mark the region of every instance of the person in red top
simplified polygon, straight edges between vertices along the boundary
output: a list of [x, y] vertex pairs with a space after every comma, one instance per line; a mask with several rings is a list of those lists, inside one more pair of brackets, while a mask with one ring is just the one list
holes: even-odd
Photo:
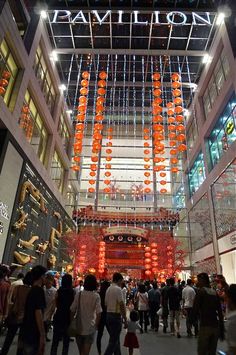
[[3, 271], [1, 269], [0, 272], [0, 323], [2, 326], [2, 323], [6, 317], [7, 313], [8, 305], [8, 297], [10, 286], [10, 284], [6, 281], [5, 280], [5, 275]]

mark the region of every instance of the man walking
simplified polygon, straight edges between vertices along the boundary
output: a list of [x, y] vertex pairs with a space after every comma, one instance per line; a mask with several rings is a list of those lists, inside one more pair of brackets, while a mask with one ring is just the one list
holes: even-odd
[[219, 297], [216, 292], [216, 291], [211, 288], [208, 275], [205, 273], [200, 273], [197, 277], [198, 280], [197, 285], [200, 288], [194, 300], [193, 309], [193, 315], [195, 320], [199, 314], [200, 320], [200, 325], [198, 341], [198, 355], [215, 355], [216, 353], [217, 343], [219, 336], [223, 341], [224, 337], [224, 327], [223, 316]]
[[127, 325], [126, 311], [122, 295], [121, 285], [123, 280], [123, 276], [119, 273], [114, 273], [113, 276], [112, 283], [109, 287], [106, 292], [105, 299], [105, 304], [107, 308], [107, 318], [106, 323], [109, 335], [110, 336], [108, 345], [104, 355], [112, 355], [114, 352], [114, 355], [121, 355], [120, 344], [120, 335], [122, 328], [122, 317], [124, 320], [124, 324], [126, 329]]
[[[181, 338], [180, 333], [180, 298], [178, 289], [175, 285], [175, 281], [173, 277], [169, 279], [170, 286], [168, 290], [167, 291], [168, 302], [170, 317], [170, 326], [172, 335], [174, 335], [176, 330], [176, 332], [177, 338]], [[176, 329], [175, 327], [175, 322], [176, 324]]]
[[158, 291], [157, 283], [155, 280], [153, 283], [153, 288], [148, 291], [148, 295], [149, 309], [151, 324], [151, 329], [158, 331], [159, 327], [159, 317], [157, 314], [158, 309], [159, 311], [160, 305], [160, 301], [161, 295], [159, 289]]
[[186, 287], [182, 290], [182, 294], [183, 306], [185, 312], [186, 318], [186, 323], [187, 333], [190, 338], [192, 335], [192, 326], [194, 326], [195, 334], [196, 337], [198, 334], [198, 330], [197, 321], [194, 321], [193, 318], [193, 305], [196, 294], [192, 286], [192, 280], [188, 278]]

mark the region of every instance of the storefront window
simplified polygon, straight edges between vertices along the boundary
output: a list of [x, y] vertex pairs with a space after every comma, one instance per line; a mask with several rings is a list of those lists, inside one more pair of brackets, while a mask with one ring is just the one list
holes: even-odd
[[202, 152], [201, 152], [196, 159], [188, 175], [189, 177], [189, 183], [190, 191], [190, 195], [193, 195], [198, 189], [205, 179], [206, 177], [205, 173], [205, 169]]
[[35, 73], [37, 77], [39, 80], [43, 93], [44, 96], [50, 111], [52, 113], [55, 104], [56, 94], [48, 68], [47, 68], [43, 53], [41, 47], [39, 46], [36, 52], [35, 64], [34, 65]]
[[236, 160], [234, 160], [227, 168], [217, 180], [212, 187], [212, 191], [214, 208], [215, 215], [216, 227], [218, 237], [222, 237], [224, 235], [236, 230], [236, 217], [235, 219], [236, 211]]
[[54, 153], [51, 164], [51, 168], [50, 175], [52, 179], [55, 183], [61, 193], [63, 192], [63, 187], [65, 171], [63, 164], [57, 152], [55, 150]]
[[225, 55], [223, 54], [222, 54], [219, 59], [217, 63], [211, 79], [205, 92], [203, 96], [203, 102], [205, 114], [206, 117], [211, 110], [214, 104], [216, 99], [220, 92], [223, 85], [227, 78], [229, 74], [229, 64], [227, 59]]
[[0, 81], [1, 79], [0, 88], [0, 94], [3, 98], [5, 103], [9, 106], [10, 101], [15, 81], [16, 81], [17, 74], [18, 72], [18, 68], [9, 48], [6, 41], [4, 40], [3, 40], [0, 46]]
[[69, 132], [64, 115], [63, 116], [63, 112], [60, 116], [60, 118], [58, 128], [58, 132], [62, 140], [62, 143], [65, 149], [66, 153], [68, 153], [69, 144], [70, 138]]
[[233, 95], [224, 109], [217, 122], [213, 130], [208, 139], [208, 144], [211, 160], [211, 168], [217, 164], [224, 152], [228, 150], [230, 146], [236, 139], [236, 96], [234, 93]]
[[41, 162], [44, 163], [45, 154], [47, 145], [48, 138], [48, 134], [41, 117], [38, 111], [28, 90], [27, 90], [25, 95], [24, 106], [23, 104], [21, 115], [18, 122], [20, 126], [23, 130], [28, 141], [33, 147], [37, 154]]

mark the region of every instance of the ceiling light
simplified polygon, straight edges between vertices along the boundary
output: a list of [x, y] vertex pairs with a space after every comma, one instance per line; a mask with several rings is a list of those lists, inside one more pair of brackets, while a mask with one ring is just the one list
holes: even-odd
[[205, 64], [209, 63], [209, 61], [210, 63], [212, 58], [208, 55], [210, 54], [205, 54], [202, 59], [202, 63]]
[[191, 86], [193, 92], [196, 92], [197, 90], [198, 85], [196, 83], [192, 83]]
[[73, 110], [69, 109], [71, 110], [66, 110], [66, 113], [70, 115], [71, 114], [73, 113]]
[[40, 15], [42, 18], [43, 19], [47, 19], [47, 14], [46, 10], [41, 10]]
[[50, 58], [54, 61], [58, 61], [59, 57], [58, 59], [58, 55], [56, 51], [52, 51]]
[[225, 14], [222, 12], [217, 15], [216, 24], [217, 25], [219, 26], [220, 25], [224, 22]]
[[66, 89], [66, 85], [65, 84], [61, 84], [59, 87], [59, 88], [61, 91], [65, 91]]

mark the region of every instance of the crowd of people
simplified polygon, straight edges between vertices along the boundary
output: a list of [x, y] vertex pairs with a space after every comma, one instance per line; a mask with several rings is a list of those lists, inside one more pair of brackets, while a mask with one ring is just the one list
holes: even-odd
[[[139, 348], [139, 342], [136, 332], [144, 333], [160, 331], [160, 323], [163, 332], [179, 338], [185, 334], [189, 337], [197, 336], [198, 346], [198, 355], [212, 355], [216, 353], [218, 339], [224, 340], [226, 323], [226, 335], [228, 346], [227, 355], [236, 355], [236, 284], [228, 285], [222, 277], [211, 283], [206, 273], [198, 274], [196, 284], [190, 278], [186, 282], [169, 278], [165, 282], [137, 280], [124, 281], [123, 277], [119, 272], [114, 273], [111, 281], [103, 280], [98, 283], [94, 275], [89, 274], [76, 285], [70, 274], [63, 274], [59, 285], [53, 274], [40, 265], [34, 267], [26, 275], [18, 274], [16, 281], [9, 283], [9, 270], [6, 266], [0, 265], [0, 309], [1, 333], [5, 333], [0, 355], [8, 354], [14, 339], [18, 334], [17, 347], [17, 355], [45, 355], [45, 345], [47, 341], [51, 343], [50, 355], [58, 354], [58, 344], [62, 341], [62, 355], [69, 354], [70, 344], [75, 338], [80, 355], [88, 355], [96, 336], [97, 353], [106, 355], [121, 355], [120, 335], [123, 328], [127, 329], [123, 345], [128, 349], [129, 355], [132, 355], [135, 348]], [[109, 340], [106, 348], [102, 349], [102, 339], [105, 327], [109, 335]], [[180, 321], [183, 317], [186, 321], [186, 329], [180, 329]]]

